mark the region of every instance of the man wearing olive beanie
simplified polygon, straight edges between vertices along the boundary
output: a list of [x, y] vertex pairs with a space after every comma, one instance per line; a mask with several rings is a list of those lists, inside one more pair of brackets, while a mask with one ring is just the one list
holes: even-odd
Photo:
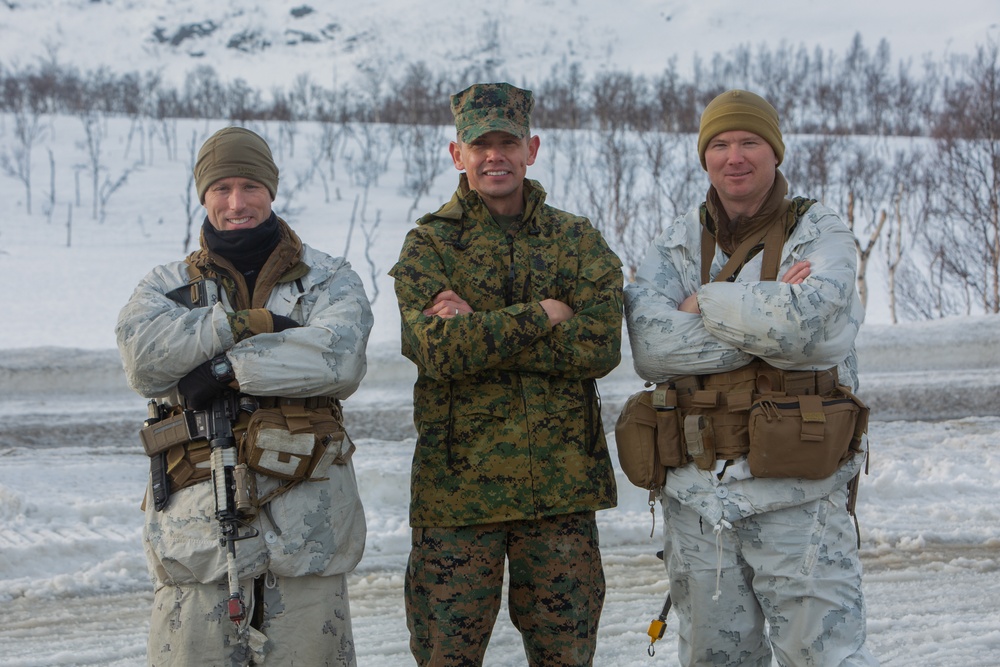
[[710, 184], [704, 202], [669, 225], [657, 238], [625, 292], [625, 313], [636, 373], [658, 386], [658, 452], [668, 471], [660, 494], [665, 526], [664, 557], [673, 607], [679, 616], [679, 652], [681, 665], [770, 665], [773, 657], [781, 665], [878, 665], [868, 649], [856, 526], [852, 518], [858, 476], [865, 463], [867, 409], [853, 397], [858, 385], [854, 340], [865, 315], [855, 288], [857, 259], [853, 235], [835, 211], [811, 199], [787, 197], [788, 185], [778, 168], [786, 154], [777, 111], [765, 99], [746, 90], [728, 90], [711, 101], [701, 116], [697, 152]]
[[[353, 447], [343, 428], [340, 402], [356, 390], [366, 371], [366, 344], [374, 320], [361, 280], [346, 261], [311, 248], [271, 208], [277, 194], [279, 172], [265, 139], [248, 129], [228, 126], [207, 138], [193, 168], [197, 194], [206, 211], [199, 248], [183, 260], [155, 267], [139, 284], [119, 315], [116, 330], [118, 345], [130, 387], [151, 401], [153, 424], [144, 429], [143, 444], [151, 460], [151, 479], [145, 502], [144, 548], [155, 591], [147, 650], [149, 664], [160, 666], [287, 664], [352, 666], [356, 664], [345, 575], [358, 563], [365, 545], [366, 526], [351, 459]], [[241, 483], [247, 507], [240, 506], [234, 559], [221, 544], [214, 478], [223, 464]], [[234, 460], [226, 464], [214, 452], [226, 426], [231, 429]]]
[[278, 180], [278, 169], [274, 162], [268, 145], [262, 138], [251, 131], [240, 127], [229, 127], [218, 131], [207, 140], [200, 149], [194, 169], [195, 182], [200, 201], [204, 205], [206, 191], [211, 184], [226, 177], [241, 177], [255, 181], [265, 186], [273, 202], [276, 195]]
[[705, 109], [701, 117], [698, 139], [698, 152], [703, 168], [707, 168], [705, 157], [706, 149], [710, 140], [723, 132], [738, 130], [754, 133], [767, 142], [775, 153], [776, 163], [779, 167], [783, 159], [785, 150], [777, 113], [771, 105], [761, 97], [747, 91], [733, 90], [714, 98]]

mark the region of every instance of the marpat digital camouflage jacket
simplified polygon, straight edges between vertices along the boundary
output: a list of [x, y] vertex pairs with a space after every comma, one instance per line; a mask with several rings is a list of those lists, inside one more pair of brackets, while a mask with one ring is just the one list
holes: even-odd
[[[403, 354], [419, 367], [414, 390], [414, 418], [418, 433], [411, 474], [411, 526], [458, 526], [531, 518], [613, 507], [617, 501], [615, 480], [604, 434], [594, 380], [607, 374], [619, 363], [622, 320], [622, 264], [588, 220], [545, 205], [545, 191], [535, 181], [525, 180], [526, 205], [522, 223], [505, 234], [463, 174], [453, 199], [435, 213], [424, 216], [407, 235], [397, 264], [391, 269], [401, 313]], [[472, 307], [474, 313], [448, 319], [422, 315], [437, 294], [450, 288]], [[572, 306], [574, 317], [552, 328], [539, 302], [550, 297]]]

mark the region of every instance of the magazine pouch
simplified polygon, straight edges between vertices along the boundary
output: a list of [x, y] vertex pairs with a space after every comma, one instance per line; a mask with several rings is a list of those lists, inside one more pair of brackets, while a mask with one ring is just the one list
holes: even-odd
[[656, 414], [656, 444], [660, 462], [664, 467], [679, 467], [687, 463], [687, 457], [683, 448], [683, 443], [680, 430], [680, 414], [678, 408], [678, 398], [676, 389], [669, 386], [660, 384], [651, 392], [651, 404]]

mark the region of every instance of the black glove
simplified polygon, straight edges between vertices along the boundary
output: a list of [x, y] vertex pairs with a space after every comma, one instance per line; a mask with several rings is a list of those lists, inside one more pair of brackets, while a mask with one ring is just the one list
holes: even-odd
[[178, 382], [178, 389], [183, 396], [189, 409], [200, 410], [209, 409], [213, 400], [223, 395], [230, 387], [228, 382], [217, 379], [212, 370], [214, 360], [209, 360], [193, 369]]
[[294, 319], [271, 312], [273, 322], [272, 327], [275, 333], [283, 331], [287, 329], [300, 327], [299, 323], [294, 320]]

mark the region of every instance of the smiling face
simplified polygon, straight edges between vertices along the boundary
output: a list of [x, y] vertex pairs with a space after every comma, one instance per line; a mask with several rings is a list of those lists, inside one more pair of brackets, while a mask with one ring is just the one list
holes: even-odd
[[773, 186], [778, 160], [772, 147], [760, 136], [751, 132], [736, 130], [719, 133], [709, 141], [705, 153], [705, 162], [710, 181], [715, 188], [724, 207], [731, 220], [741, 216], [750, 217], [758, 211]]
[[528, 167], [535, 162], [540, 141], [538, 136], [520, 138], [503, 131], [491, 131], [467, 143], [451, 142], [450, 151], [456, 169], [466, 172], [470, 187], [478, 192], [491, 213], [501, 215], [516, 215], [523, 210], [523, 183]]
[[271, 217], [271, 197], [269, 191], [262, 183], [242, 177], [230, 177], [220, 179], [212, 183], [205, 192], [204, 204], [210, 224], [219, 231], [244, 230], [255, 228]]

